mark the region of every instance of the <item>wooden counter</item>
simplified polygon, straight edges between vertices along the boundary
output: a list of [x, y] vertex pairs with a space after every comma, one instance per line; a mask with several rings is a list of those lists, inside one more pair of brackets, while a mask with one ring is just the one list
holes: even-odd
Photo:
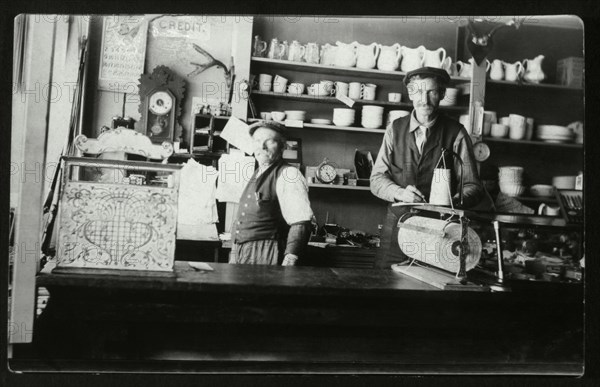
[[306, 371], [420, 373], [528, 373], [579, 374], [583, 365], [583, 298], [581, 290], [552, 294], [453, 292], [443, 291], [390, 270], [301, 267], [283, 267], [210, 264], [214, 271], [196, 271], [186, 262], [176, 262], [174, 276], [152, 276], [77, 274], [40, 274], [36, 284], [50, 290], [50, 299], [45, 311], [35, 323], [33, 348], [16, 353], [12, 365], [44, 370], [74, 370], [87, 369], [133, 371], [175, 371], [226, 370], [230, 372], [302, 372]]

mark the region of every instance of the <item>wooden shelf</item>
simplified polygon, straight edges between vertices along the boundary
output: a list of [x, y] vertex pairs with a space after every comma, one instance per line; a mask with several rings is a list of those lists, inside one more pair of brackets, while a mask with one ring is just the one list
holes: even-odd
[[[385, 131], [385, 128], [374, 129], [370, 129], [361, 127], [352, 127], [329, 125], [314, 124], [308, 123], [303, 123], [303, 128], [315, 129], [336, 130], [341, 131], [363, 133], [377, 133], [383, 135]], [[248, 119], [248, 122], [254, 122], [259, 121], [259, 119]], [[275, 121], [280, 123], [285, 125], [285, 121]], [[296, 129], [302, 129], [302, 128], [290, 127]]]
[[[324, 74], [340, 75], [344, 74], [347, 75], [360, 76], [383, 79], [392, 79], [394, 78], [403, 79], [406, 73], [401, 71], [386, 71], [375, 69], [362, 69], [354, 67], [346, 67], [330, 66], [318, 64], [314, 64], [284, 60], [279, 60], [257, 57], [252, 57], [251, 61], [255, 64], [268, 65], [269, 67], [285, 69], [296, 71], [310, 72], [312, 73], [316, 72]], [[450, 80], [457, 82], [471, 82], [470, 78], [452, 76]]]
[[555, 147], [574, 148], [578, 148], [583, 149], [583, 144], [571, 143], [558, 143], [548, 142], [533, 140], [514, 140], [506, 138], [499, 138], [487, 136], [482, 138], [482, 142], [494, 142], [512, 144], [534, 145]]
[[309, 183], [308, 186], [312, 188], [312, 187], [316, 188], [333, 189], [354, 190], [370, 191], [370, 187], [366, 186], [359, 186], [341, 185], [329, 184], [313, 183]]
[[515, 197], [513, 198], [521, 202], [536, 202], [541, 203], [543, 202], [548, 203], [557, 203], [556, 198], [552, 196], [548, 197], [535, 197], [532, 196], [528, 197]]
[[[296, 95], [284, 93], [252, 91], [252, 95], [271, 98], [284, 99], [295, 101], [320, 103], [337, 104], [347, 106], [335, 97], [325, 96], [314, 96], [305, 94], [301, 95]], [[401, 110], [412, 110], [413, 106], [412, 103], [401, 102], [399, 103], [375, 100], [370, 101], [368, 100], [354, 100], [356, 105], [374, 105], [388, 107], [396, 107]], [[468, 107], [464, 106], [439, 106], [440, 110], [444, 111], [459, 112], [467, 112]]]
[[498, 81], [487, 79], [486, 84], [512, 87], [528, 89], [553, 90], [560, 90], [578, 92], [582, 92], [584, 88], [573, 87], [556, 84], [546, 84], [542, 83], [538, 84], [521, 82], [513, 81]]

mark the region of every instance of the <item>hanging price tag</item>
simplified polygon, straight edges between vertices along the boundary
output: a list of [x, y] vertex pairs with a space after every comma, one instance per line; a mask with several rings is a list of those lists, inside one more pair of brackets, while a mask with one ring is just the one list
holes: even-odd
[[338, 96], [336, 96], [337, 99], [349, 107], [352, 108], [355, 102], [354, 100], [346, 96], [342, 95]]

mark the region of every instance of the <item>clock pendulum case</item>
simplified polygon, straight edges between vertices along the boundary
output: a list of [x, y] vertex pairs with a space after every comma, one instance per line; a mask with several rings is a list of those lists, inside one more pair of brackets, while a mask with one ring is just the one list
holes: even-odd
[[141, 122], [142, 126], [142, 132], [150, 138], [152, 142], [160, 144], [165, 141], [174, 141], [174, 139], [181, 137], [181, 127], [179, 123], [179, 117], [181, 116], [183, 96], [185, 87], [185, 82], [183, 78], [174, 73], [166, 66], [157, 66], [151, 74], [143, 74], [140, 78], [140, 98], [141, 102], [139, 108], [142, 118]]

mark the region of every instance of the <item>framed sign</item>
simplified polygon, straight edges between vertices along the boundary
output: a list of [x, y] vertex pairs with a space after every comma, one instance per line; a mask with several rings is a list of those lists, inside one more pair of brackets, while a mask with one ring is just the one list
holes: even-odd
[[98, 86], [100, 90], [112, 91], [122, 93], [138, 93], [138, 80], [144, 69], [148, 23], [144, 16], [136, 15], [112, 15], [103, 18], [103, 24]]

